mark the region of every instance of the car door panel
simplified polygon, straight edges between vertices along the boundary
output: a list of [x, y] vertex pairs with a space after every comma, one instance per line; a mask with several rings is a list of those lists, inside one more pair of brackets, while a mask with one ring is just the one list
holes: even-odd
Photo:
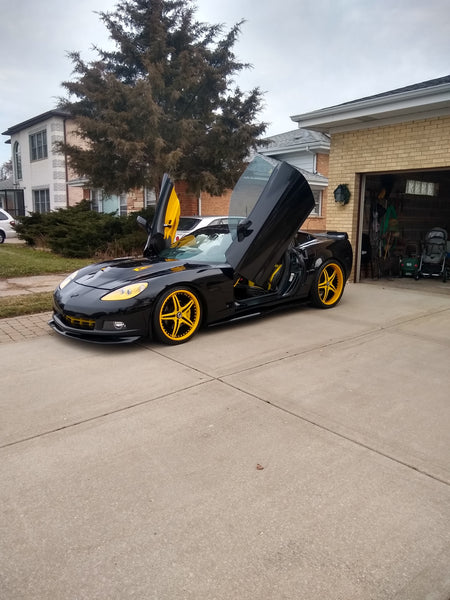
[[282, 162], [277, 165], [270, 175], [252, 210], [246, 219], [237, 226], [234, 240], [226, 252], [226, 259], [238, 274], [262, 286], [270, 276], [273, 267], [287, 249], [293, 237], [314, 206], [314, 199], [308, 183], [300, 171], [288, 163]]

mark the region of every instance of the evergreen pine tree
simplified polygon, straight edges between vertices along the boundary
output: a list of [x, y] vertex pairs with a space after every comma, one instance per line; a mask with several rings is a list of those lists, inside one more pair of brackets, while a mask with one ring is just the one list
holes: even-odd
[[257, 145], [267, 125], [256, 120], [261, 108], [262, 94], [258, 87], [245, 94], [234, 85], [233, 78], [249, 65], [238, 61], [232, 52], [243, 22], [238, 23], [225, 33], [219, 24], [212, 25], [196, 21], [192, 0], [121, 0], [112, 12], [99, 13], [114, 43], [114, 50], [107, 51], [96, 48], [98, 59], [86, 64], [77, 52], [69, 55], [74, 64], [74, 79], [62, 84], [69, 96], [61, 103], [75, 118], [82, 143], [61, 145], [75, 171], [88, 177], [92, 186], [102, 188], [109, 193], [118, 193], [145, 186], [158, 189], [164, 172], [168, 172], [174, 179], [187, 181], [192, 191], [204, 190], [217, 195], [235, 183], [251, 148]]

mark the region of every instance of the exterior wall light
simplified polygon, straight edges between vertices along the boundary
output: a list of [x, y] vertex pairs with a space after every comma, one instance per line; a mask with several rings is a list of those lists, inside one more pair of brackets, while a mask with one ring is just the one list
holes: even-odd
[[350, 199], [351, 194], [347, 184], [341, 184], [337, 186], [337, 187], [333, 192], [336, 203], [338, 203], [344, 205], [348, 203]]

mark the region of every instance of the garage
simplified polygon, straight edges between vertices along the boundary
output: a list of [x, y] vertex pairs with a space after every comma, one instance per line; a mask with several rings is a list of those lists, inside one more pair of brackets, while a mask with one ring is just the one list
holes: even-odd
[[[300, 127], [330, 135], [330, 143], [328, 189], [326, 208], [326, 228], [330, 230], [347, 231], [354, 250], [353, 281], [358, 282], [366, 278], [395, 278], [404, 273], [400, 258], [419, 258], [423, 255], [427, 234], [434, 228], [439, 228], [443, 237], [450, 229], [450, 74], [446, 76], [291, 117]], [[339, 200], [335, 192], [340, 189], [346, 190], [344, 201]], [[447, 246], [442, 239], [441, 247], [447, 255]]]
[[[446, 280], [445, 258], [450, 251], [450, 243], [444, 238], [450, 229], [450, 169], [439, 170], [398, 172], [394, 173], [367, 174], [361, 178], [361, 193], [363, 201], [361, 236], [360, 278], [377, 278], [430, 276]], [[429, 241], [435, 238], [434, 232], [443, 229], [441, 246], [433, 248]], [[430, 260], [434, 266], [429, 268]]]

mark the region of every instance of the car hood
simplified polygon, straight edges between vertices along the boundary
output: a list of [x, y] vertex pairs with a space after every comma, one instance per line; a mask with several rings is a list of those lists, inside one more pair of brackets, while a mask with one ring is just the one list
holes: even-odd
[[130, 283], [149, 280], [149, 279], [189, 268], [184, 261], [155, 259], [156, 260], [144, 259], [122, 259], [91, 265], [80, 270], [73, 281], [78, 284], [83, 286], [105, 290], [113, 290]]

